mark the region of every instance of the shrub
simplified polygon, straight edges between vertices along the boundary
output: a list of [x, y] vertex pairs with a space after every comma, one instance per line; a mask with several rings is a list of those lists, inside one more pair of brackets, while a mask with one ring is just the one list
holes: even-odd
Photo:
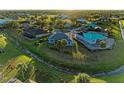
[[106, 48], [106, 42], [102, 40], [102, 41], [99, 42], [100, 47], [104, 48], [105, 46]]
[[88, 74], [83, 73], [79, 73], [77, 76], [76, 75], [74, 79], [75, 83], [89, 83], [91, 78]]

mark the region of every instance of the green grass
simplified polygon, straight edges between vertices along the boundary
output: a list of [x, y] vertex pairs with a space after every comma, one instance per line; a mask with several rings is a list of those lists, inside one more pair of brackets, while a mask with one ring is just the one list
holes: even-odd
[[121, 75], [112, 76], [100, 77], [99, 78], [99, 79], [104, 80], [109, 83], [124, 83], [124, 74], [119, 74]]
[[124, 50], [124, 42], [123, 44], [122, 40], [118, 40], [117, 42], [116, 40], [116, 44], [114, 48], [115, 49], [109, 50], [97, 51], [93, 52], [93, 54], [83, 47], [83, 45], [79, 44], [79, 51], [84, 55], [87, 57], [86, 62], [86, 64], [82, 63], [85, 61], [81, 61], [80, 63], [80, 59], [78, 62], [77, 60], [72, 58], [73, 57], [68, 54], [61, 53], [57, 51], [50, 49], [43, 45], [39, 46], [41, 47], [36, 47], [34, 44], [35, 41], [23, 41], [24, 46], [31, 51], [36, 54], [42, 57], [49, 62], [53, 64], [61, 66], [70, 68], [71, 69], [82, 71], [84, 71], [88, 73], [104, 72], [113, 70], [121, 66], [122, 65], [124, 65], [124, 57], [123, 59], [124, 52], [121, 51]]
[[[1, 73], [2, 73], [3, 77], [2, 81], [1, 79], [0, 82], [4, 83], [8, 81], [9, 79], [13, 78], [17, 75], [18, 71], [16, 68], [16, 65], [22, 63], [20, 64], [26, 63], [31, 61], [31, 58], [28, 57], [24, 55], [21, 55], [19, 56], [15, 58], [16, 57], [12, 58], [11, 59], [9, 62], [7, 60], [8, 64], [7, 62], [6, 65], [2, 67]], [[14, 65], [15, 67], [15, 68], [11, 70], [6, 68], [10, 65]]]
[[7, 60], [11, 60], [9, 59], [16, 57], [21, 54], [23, 54], [18, 50], [16, 49], [15, 45], [8, 40], [7, 39], [7, 44], [4, 50], [5, 50], [5, 53], [0, 54], [0, 64], [4, 65], [5, 64], [9, 61]]
[[[46, 65], [36, 61], [34, 61], [34, 64], [33, 64], [36, 70], [37, 69], [36, 73], [35, 71], [35, 78], [33, 77], [28, 78], [30, 79], [37, 82], [42, 83], [56, 83], [54, 82], [59, 83], [60, 81], [60, 79], [62, 79], [68, 82], [75, 83], [73, 82], [72, 82], [74, 78], [74, 75], [66, 74], [59, 71], [53, 68], [49, 67]], [[17, 64], [18, 64], [22, 63], [20, 64], [26, 63], [31, 61], [31, 57], [30, 59], [29, 57], [24, 55], [21, 55], [15, 58], [12, 58], [10, 62], [5, 65], [2, 69], [2, 72], [4, 77], [1, 81], [0, 79], [0, 82], [6, 82], [12, 78], [16, 77], [18, 73], [18, 70], [16, 68]], [[104, 83], [105, 81], [99, 79], [93, 78], [91, 78], [91, 83]], [[15, 68], [11, 70], [6, 68], [11, 64], [12, 66], [14, 63], [15, 67]]]
[[124, 25], [124, 20], [121, 20], [123, 27]]
[[[40, 56], [48, 62], [55, 65], [59, 65], [60, 66], [69, 68], [75, 70], [82, 71], [87, 73], [91, 73], [106, 72], [113, 70], [123, 65], [124, 65], [124, 56], [123, 58], [124, 52], [121, 50], [124, 50], [124, 44], [121, 39], [121, 36], [120, 31], [118, 25], [110, 25], [112, 26], [112, 30], [114, 35], [116, 39], [116, 44], [112, 50], [110, 50], [96, 51], [92, 53], [90, 52], [85, 48], [84, 48], [82, 44], [78, 44], [79, 50], [80, 53], [86, 56], [86, 60], [81, 61], [79, 60], [73, 59], [71, 54], [65, 53], [61, 53], [52, 49], [49, 49], [47, 44], [46, 43], [42, 43], [40, 47], [36, 47], [34, 44], [35, 41], [23, 40], [22, 45], [28, 49], [32, 52]], [[58, 81], [61, 76], [60, 73], [53, 70], [52, 72], [47, 72], [49, 73], [48, 76], [50, 77], [42, 76], [45, 78], [41, 79], [41, 82], [58, 82]], [[51, 74], [55, 73], [55, 72], [59, 74], [60, 76], [60, 77], [58, 75], [56, 80], [56, 78], [51, 76]], [[72, 79], [72, 76], [68, 76], [64, 75], [64, 77], [68, 77]], [[45, 70], [45, 66], [41, 65], [40, 66], [39, 68], [43, 66], [44, 70], [43, 71]], [[52, 70], [52, 69], [53, 68], [49, 69]], [[48, 78], [51, 77], [53, 78]]]
[[34, 81], [42, 83], [56, 83], [54, 82], [59, 83], [61, 78], [62, 79], [69, 81], [68, 82], [72, 80], [74, 77], [73, 75], [67, 74], [66, 74], [55, 69], [47, 66], [48, 65], [43, 64], [39, 62], [37, 62], [36, 61], [35, 66], [39, 71], [41, 73], [37, 73], [36, 72], [37, 76], [34, 80]]
[[106, 83], [106, 81], [101, 79], [95, 78], [91, 78], [90, 83]]

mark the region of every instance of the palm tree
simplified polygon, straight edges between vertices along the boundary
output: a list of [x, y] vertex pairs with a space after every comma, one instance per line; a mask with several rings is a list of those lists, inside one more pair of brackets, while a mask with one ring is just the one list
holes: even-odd
[[57, 48], [60, 52], [61, 48], [61, 40], [57, 40], [55, 43], [56, 50]]
[[26, 81], [28, 79], [33, 77], [35, 73], [35, 68], [33, 64], [33, 61], [30, 61], [32, 62], [22, 64], [18, 64], [17, 67], [18, 73], [17, 77], [22, 81]]
[[84, 73], [82, 73], [78, 74], [76, 77], [75, 75], [75, 79], [74, 79], [76, 83], [89, 83], [90, 81], [90, 76], [89, 75]]
[[5, 25], [5, 27], [15, 31], [15, 28], [16, 30], [19, 26], [19, 22], [17, 21], [10, 21], [9, 23]]
[[66, 39], [62, 39], [61, 42], [61, 46], [63, 51], [64, 47], [68, 46], [67, 45], [67, 40]]
[[24, 81], [26, 77], [25, 73], [27, 70], [27, 65], [25, 64], [19, 64], [17, 65], [18, 73], [17, 77], [21, 78], [22, 80], [23, 81]]
[[19, 42], [22, 38], [23, 30], [24, 29], [19, 28], [21, 29], [16, 29], [17, 36], [16, 39], [17, 37], [16, 41], [17, 46]]

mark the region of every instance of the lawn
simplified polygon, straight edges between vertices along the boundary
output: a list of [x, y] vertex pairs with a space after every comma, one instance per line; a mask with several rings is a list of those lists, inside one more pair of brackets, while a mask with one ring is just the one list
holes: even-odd
[[124, 44], [121, 37], [119, 26], [117, 24], [115, 25], [110, 25], [112, 26], [112, 30], [114, 37], [115, 35], [116, 40], [116, 44], [112, 50], [95, 51], [93, 52], [87, 50], [83, 45], [78, 43], [78, 49], [80, 54], [85, 56], [85, 59], [77, 59], [72, 56], [71, 52], [74, 52], [75, 48], [76, 47], [70, 48], [69, 49], [69, 53], [64, 53], [50, 49], [48, 44], [46, 43], [48, 42], [43, 43], [38, 47], [33, 44], [37, 41], [35, 41], [23, 40], [22, 44], [28, 49], [34, 53], [40, 56], [46, 60], [48, 62], [52, 64], [57, 65], [71, 69], [88, 73], [93, 74], [91, 73], [95, 73], [111, 71], [123, 65], [124, 65], [124, 56], [123, 58], [124, 52], [121, 51], [124, 50]]
[[2, 80], [0, 80], [0, 82], [6, 83], [4, 82], [6, 82], [10, 79], [15, 77], [16, 76], [18, 71], [17, 70], [16, 68], [15, 68], [11, 70], [6, 68], [11, 64], [12, 65], [16, 65], [22, 63], [20, 64], [26, 63], [31, 61], [31, 58], [28, 57], [24, 55], [20, 55], [17, 57], [11, 58], [8, 62], [7, 60], [8, 64], [7, 62], [6, 65], [2, 67], [1, 72], [3, 75], [4, 76]]
[[98, 77], [99, 79], [104, 80], [109, 83], [124, 83], [124, 74], [119, 74], [121, 75], [112, 76], [100, 77]]
[[[93, 52], [87, 50], [83, 45], [78, 43], [78, 46], [79, 54], [86, 56], [84, 60], [80, 59], [79, 60], [74, 58], [73, 57], [71, 52], [74, 52], [75, 48], [76, 47], [66, 49], [69, 50], [69, 53], [63, 53], [49, 48], [49, 44], [48, 46], [47, 42], [41, 43], [42, 44], [38, 47], [33, 44], [37, 41], [35, 40], [31, 41], [29, 40], [23, 39], [23, 43], [22, 41], [20, 42], [21, 44], [32, 52], [38, 55], [44, 59], [48, 62], [52, 64], [57, 65], [62, 67], [67, 68], [74, 70], [85, 72], [90, 74], [94, 73], [105, 72], [111, 71], [123, 65], [124, 65], [124, 56], [123, 58], [124, 52], [121, 51], [124, 50], [124, 44], [121, 39], [120, 31], [118, 25], [110, 25], [112, 26], [112, 30], [114, 34], [116, 37], [116, 44], [112, 50], [95, 51]], [[12, 32], [11, 34], [13, 34]]]
[[[79, 60], [79, 61], [73, 59], [70, 55], [58, 52], [59, 51], [55, 51], [46, 47], [47, 46], [43, 44], [39, 47], [37, 47], [35, 46], [33, 41], [29, 41], [24, 43], [23, 41], [23, 43], [27, 49], [28, 49], [34, 53], [42, 57], [46, 60], [47, 60], [51, 63], [57, 65], [70, 68], [71, 69], [79, 70], [80, 72], [80, 70], [90, 73], [104, 72], [114, 70], [116, 68], [121, 67], [119, 66], [124, 65], [124, 57], [123, 59], [124, 52], [121, 51], [124, 50], [124, 43], [120, 40], [119, 39], [116, 43], [115, 47], [111, 50], [97, 51], [90, 53], [92, 52], [90, 52], [81, 45], [79, 43], [79, 51], [86, 56], [87, 56], [86, 62], [82, 61]], [[85, 63], [87, 64], [84, 64]]]
[[5, 50], [5, 53], [0, 54], [0, 64], [4, 65], [5, 64], [9, 61], [7, 60], [11, 60], [9, 59], [16, 57], [21, 54], [23, 54], [18, 50], [17, 50], [14, 44], [9, 41], [9, 38], [7, 41], [7, 44], [4, 50]]
[[[59, 83], [60, 81], [60, 79], [62, 79], [68, 82], [70, 82], [75, 83], [73, 82], [72, 82], [74, 78], [74, 75], [66, 74], [59, 71], [50, 67], [49, 67], [46, 65], [36, 61], [32, 61], [35, 63], [33, 63], [36, 70], [37, 69], [37, 71], [36, 71], [34, 76], [36, 77], [34, 78], [35, 77], [31, 77], [28, 79], [41, 83], [56, 83], [54, 82]], [[1, 84], [3, 81], [4, 83], [11, 79], [12, 78], [16, 77], [18, 73], [18, 69], [17, 71], [16, 67], [13, 69], [11, 70], [6, 68], [11, 64], [12, 65], [14, 64], [16, 66], [19, 64], [27, 63], [31, 61], [31, 57], [30, 59], [29, 57], [25, 55], [21, 55], [15, 58], [13, 58], [8, 62], [10, 63], [8, 63], [3, 67], [2, 68], [2, 72], [4, 77], [1, 81], [0, 79]], [[96, 82], [100, 83], [104, 83], [105, 81], [99, 79], [93, 78], [91, 78], [91, 82], [94, 83], [98, 83]]]

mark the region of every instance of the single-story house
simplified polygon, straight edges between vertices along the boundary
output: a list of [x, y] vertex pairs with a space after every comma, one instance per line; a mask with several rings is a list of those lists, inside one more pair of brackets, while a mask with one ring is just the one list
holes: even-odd
[[99, 20], [99, 21], [104, 22], [109, 21], [109, 18], [105, 16], [102, 16]]
[[94, 28], [95, 28], [98, 26], [94, 23], [90, 23], [90, 24], [87, 25]]
[[27, 22], [23, 23], [22, 22], [21, 27], [22, 27], [26, 29], [28, 29], [30, 27], [29, 23], [25, 23]]
[[48, 43], [51, 44], [55, 44], [56, 42], [56, 41], [64, 39], [68, 40], [67, 41], [67, 46], [73, 46], [74, 44], [73, 40], [67, 35], [65, 33], [61, 32], [56, 32], [52, 34], [48, 39]]
[[77, 18], [76, 21], [82, 23], [84, 23], [88, 21], [82, 18]]
[[71, 17], [67, 15], [62, 15], [58, 17], [62, 19], [67, 19]]
[[65, 23], [64, 26], [65, 28], [69, 28], [73, 25], [69, 23]]
[[115, 19], [120, 18], [118, 15], [113, 15], [111, 18]]
[[50, 34], [46, 32], [41, 29], [35, 28], [29, 27], [31, 28], [25, 29], [24, 29], [23, 33], [24, 31], [23, 35], [28, 38], [31, 39], [36, 39], [44, 36], [48, 36]]

